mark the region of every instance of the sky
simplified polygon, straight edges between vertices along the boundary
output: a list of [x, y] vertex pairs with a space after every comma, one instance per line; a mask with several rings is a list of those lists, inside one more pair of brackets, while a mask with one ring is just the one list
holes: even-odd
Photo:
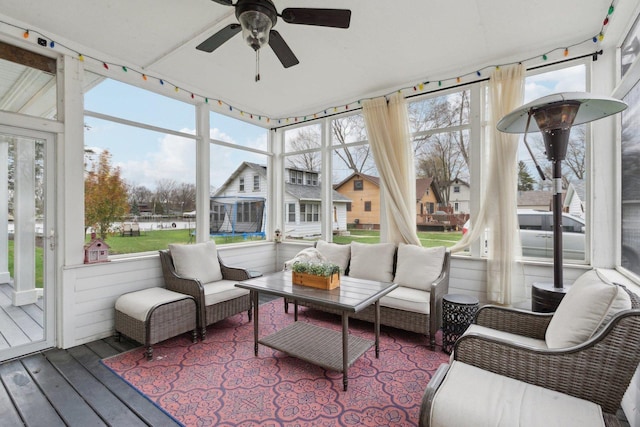
[[[85, 116], [85, 144], [97, 152], [108, 149], [112, 156], [112, 165], [120, 167], [122, 175], [129, 184], [143, 185], [153, 190], [159, 180], [172, 180], [178, 183], [195, 183], [195, 140]], [[107, 79], [86, 93], [84, 109], [154, 126], [195, 135], [195, 106], [113, 80]], [[210, 138], [262, 150], [267, 150], [267, 130], [217, 113], [210, 113]], [[266, 156], [219, 146], [211, 145], [211, 184], [216, 187], [222, 184], [244, 160], [266, 164]]]
[[[112, 164], [121, 168], [122, 175], [129, 184], [145, 186], [152, 190], [160, 180], [170, 180], [180, 183], [195, 183], [195, 140], [98, 119], [86, 116], [85, 144], [98, 152], [107, 148], [112, 155]], [[85, 109], [142, 123], [195, 135], [195, 106], [114, 80], [107, 79], [85, 94]], [[585, 91], [585, 65], [578, 65], [570, 68], [538, 74], [527, 78], [525, 86], [525, 103], [548, 94], [565, 91]], [[266, 151], [268, 130], [260, 127], [216, 113], [210, 113], [211, 138]], [[211, 185], [217, 189], [237, 168], [244, 161], [266, 164], [266, 156], [220, 146], [211, 145]], [[531, 172], [536, 173], [529, 155], [522, 143], [519, 156], [529, 167]], [[538, 159], [540, 163], [546, 159]]]

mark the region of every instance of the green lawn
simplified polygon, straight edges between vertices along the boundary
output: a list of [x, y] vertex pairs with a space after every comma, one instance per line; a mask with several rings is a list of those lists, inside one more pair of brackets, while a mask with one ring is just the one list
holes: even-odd
[[[448, 247], [452, 246], [462, 238], [462, 232], [417, 232], [421, 242], [424, 247], [430, 247], [443, 246]], [[350, 236], [334, 236], [332, 241], [336, 243], [347, 244], [353, 241], [364, 243], [380, 243], [380, 238], [379, 231], [375, 230], [350, 230]]]
[[[35, 252], [35, 272], [36, 288], [43, 288], [43, 248], [39, 247], [36, 247]], [[9, 239], [8, 244], [8, 265], [9, 269], [10, 277], [14, 278], [14, 241]]]
[[[191, 235], [191, 231], [187, 229], [171, 230], [164, 230], [142, 231], [140, 236], [125, 236], [115, 235], [107, 237], [106, 242], [109, 246], [109, 253], [112, 255], [134, 253], [153, 251], [166, 249], [170, 243], [188, 243], [192, 240]], [[232, 243], [247, 241], [251, 239], [246, 240], [241, 236], [233, 237], [215, 237], [216, 244], [222, 245]], [[86, 243], [90, 240], [87, 236]], [[262, 240], [258, 238], [254, 240]]]

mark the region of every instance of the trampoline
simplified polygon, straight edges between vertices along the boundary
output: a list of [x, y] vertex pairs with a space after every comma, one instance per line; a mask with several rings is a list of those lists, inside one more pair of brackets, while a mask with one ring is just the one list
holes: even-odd
[[236, 236], [240, 235], [246, 238], [253, 237], [258, 237], [265, 238], [264, 226], [265, 202], [265, 198], [258, 197], [228, 196], [219, 196], [210, 198], [210, 232], [211, 236]]

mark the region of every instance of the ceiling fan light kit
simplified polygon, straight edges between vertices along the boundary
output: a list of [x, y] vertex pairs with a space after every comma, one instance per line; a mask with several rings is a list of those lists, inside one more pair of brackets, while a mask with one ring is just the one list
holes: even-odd
[[280, 16], [271, 0], [239, 0], [234, 4], [229, 0], [212, 0], [222, 5], [235, 7], [235, 14], [239, 24], [231, 24], [216, 33], [198, 45], [195, 49], [211, 53], [236, 34], [241, 31], [245, 41], [256, 53], [256, 81], [260, 81], [259, 68], [259, 51], [266, 43], [270, 46], [284, 67], [288, 68], [299, 63], [296, 57], [279, 33], [274, 30], [279, 15], [286, 23], [340, 28], [349, 28], [351, 11], [344, 9], [290, 8], [284, 9]]

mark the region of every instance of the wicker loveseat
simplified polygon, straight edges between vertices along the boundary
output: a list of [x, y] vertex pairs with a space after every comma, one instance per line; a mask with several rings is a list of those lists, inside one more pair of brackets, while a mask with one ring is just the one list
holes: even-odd
[[[252, 314], [249, 291], [235, 287], [236, 283], [251, 277], [247, 270], [240, 268], [229, 267], [224, 264], [217, 253], [214, 242], [186, 245], [169, 245], [169, 249], [159, 251], [163, 274], [166, 288], [173, 291], [193, 296], [197, 306], [197, 322], [201, 337], [204, 341], [206, 334], [206, 327], [230, 316], [246, 311], [250, 322]], [[180, 261], [175, 260], [172, 254], [180, 256]], [[176, 266], [176, 261], [183, 264]]]
[[[329, 261], [338, 264], [345, 275], [358, 278], [399, 283], [398, 287], [380, 300], [380, 322], [384, 325], [422, 334], [428, 335], [431, 349], [435, 348], [435, 334], [441, 326], [442, 318], [442, 297], [448, 292], [449, 286], [450, 254], [444, 247], [434, 248], [424, 248], [413, 245], [396, 245], [391, 243], [365, 244], [352, 242], [349, 246], [318, 241], [315, 246], [319, 253]], [[354, 314], [352, 318], [373, 322], [375, 318], [374, 306], [370, 306], [366, 309]], [[285, 300], [285, 312], [288, 312], [288, 305], [291, 301]], [[305, 302], [304, 305], [314, 308], [321, 308]]]
[[619, 425], [615, 414], [640, 361], [640, 298], [622, 286], [608, 283], [594, 269], [577, 279], [555, 313], [543, 314], [486, 305], [479, 310], [473, 325], [455, 344], [451, 364], [443, 364], [431, 380], [424, 395], [420, 416], [420, 426], [465, 425], [492, 425], [497, 420], [530, 426], [543, 425], [583, 426], [588, 425]]

